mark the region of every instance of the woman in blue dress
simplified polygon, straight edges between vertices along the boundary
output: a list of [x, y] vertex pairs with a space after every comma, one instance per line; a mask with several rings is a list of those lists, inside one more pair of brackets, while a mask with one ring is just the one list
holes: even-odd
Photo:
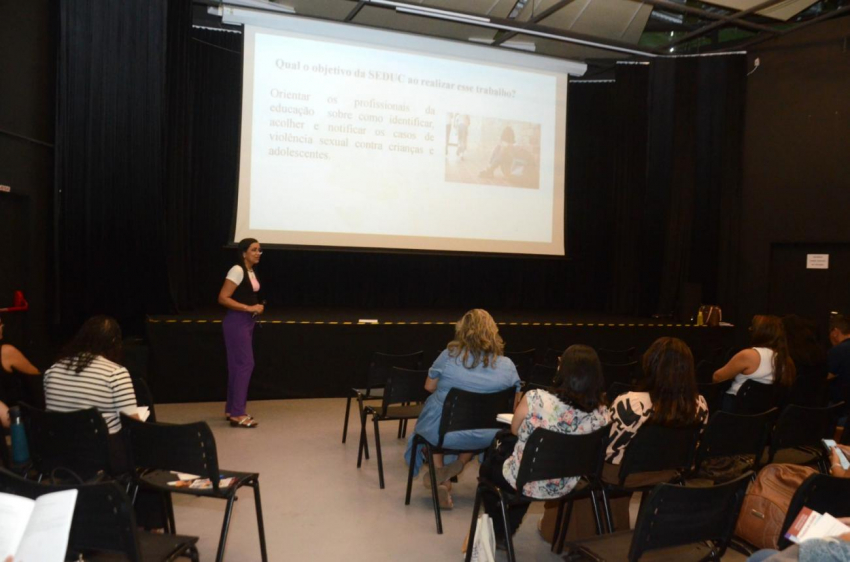
[[[482, 309], [473, 309], [465, 314], [455, 325], [455, 337], [430, 368], [425, 384], [426, 390], [433, 393], [426, 402], [416, 424], [415, 432], [421, 435], [431, 443], [436, 443], [445, 398], [452, 388], [478, 393], [492, 393], [514, 387], [519, 391], [520, 383], [516, 368], [512, 361], [503, 355], [504, 343], [499, 335], [497, 325], [489, 313]], [[473, 453], [463, 453], [446, 465], [442, 454], [433, 454], [441, 508], [448, 509], [453, 508], [450, 494], [451, 484], [450, 479], [460, 473], [473, 456]], [[494, 428], [447, 433], [444, 440], [444, 448], [473, 451], [487, 448], [498, 430]], [[411, 434], [405, 454], [405, 461], [410, 464], [412, 456], [415, 464], [414, 475], [418, 473], [424, 458], [421, 449], [416, 455], [412, 455], [412, 438]], [[423, 479], [426, 486], [430, 486], [430, 478], [426, 475]]]

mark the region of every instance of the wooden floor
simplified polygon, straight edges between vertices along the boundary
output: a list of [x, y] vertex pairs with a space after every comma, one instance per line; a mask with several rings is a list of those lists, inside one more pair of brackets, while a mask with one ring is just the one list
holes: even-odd
[[[414, 483], [411, 505], [404, 506], [404, 491], [407, 471], [403, 460], [404, 440], [397, 440], [391, 423], [382, 434], [386, 488], [379, 489], [375, 457], [356, 469], [357, 431], [351, 431], [347, 444], [340, 443], [345, 403], [344, 399], [260, 401], [249, 403], [249, 412], [261, 423], [257, 429], [231, 429], [223, 417], [223, 403], [166, 404], [156, 407], [159, 421], [178, 423], [203, 420], [211, 426], [216, 438], [220, 468], [233, 470], [259, 472], [269, 558], [273, 561], [424, 561], [461, 560], [461, 546], [469, 528], [478, 464], [474, 462], [466, 467], [453, 491], [455, 510], [443, 513], [444, 535], [437, 535], [429, 495], [419, 476]], [[175, 495], [175, 512], [178, 533], [200, 536], [199, 548], [202, 561], [214, 561], [225, 505], [224, 501]], [[247, 487], [236, 502], [225, 557], [227, 561], [248, 562], [260, 560], [253, 495]], [[537, 504], [529, 512], [515, 539], [518, 561], [559, 560], [539, 536], [536, 525], [542, 514], [542, 504]], [[735, 553], [724, 560], [744, 560]], [[504, 552], [497, 552], [497, 560], [506, 560]]]

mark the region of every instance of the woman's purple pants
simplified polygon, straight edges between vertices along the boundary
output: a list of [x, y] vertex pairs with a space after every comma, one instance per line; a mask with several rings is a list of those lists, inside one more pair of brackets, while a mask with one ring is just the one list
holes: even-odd
[[223, 321], [223, 328], [228, 368], [228, 378], [227, 399], [225, 412], [232, 417], [239, 417], [245, 415], [246, 404], [249, 384], [254, 367], [252, 340], [255, 323], [252, 313], [228, 310]]

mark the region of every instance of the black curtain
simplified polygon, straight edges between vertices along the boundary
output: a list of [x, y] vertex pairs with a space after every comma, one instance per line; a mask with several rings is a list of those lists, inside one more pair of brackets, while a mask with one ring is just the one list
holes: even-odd
[[[605, 311], [629, 316], [672, 312], [686, 283], [701, 283], [705, 295], [723, 304], [735, 283], [745, 57], [731, 56], [618, 65], [615, 82], [575, 82], [569, 86], [567, 146], [567, 259], [549, 259], [322, 251], [273, 250], [265, 253], [259, 271], [271, 308], [466, 308], [477, 306], [501, 310]], [[228, 248], [237, 184], [241, 106], [242, 36], [236, 33], [191, 27], [191, 4], [185, 0], [131, 0], [119, 3], [61, 0], [57, 125], [57, 294], [62, 323], [75, 326], [86, 314], [103, 311], [140, 324], [146, 314], [213, 309], [222, 278], [236, 254]]]
[[55, 184], [56, 236], [55, 240], [57, 308], [62, 324], [76, 327], [86, 316], [100, 312], [112, 314], [122, 321], [138, 320], [147, 312], [167, 309], [165, 242], [165, 217], [162, 213], [164, 172], [162, 122], [165, 105], [166, 0], [125, 0], [121, 2], [62, 0], [59, 4], [59, 35], [57, 62], [57, 94]]

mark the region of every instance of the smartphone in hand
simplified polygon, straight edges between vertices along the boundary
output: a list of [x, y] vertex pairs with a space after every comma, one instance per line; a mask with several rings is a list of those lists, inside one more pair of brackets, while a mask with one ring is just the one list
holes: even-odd
[[846, 470], [850, 469], [850, 462], [842, 450], [836, 446], [836, 442], [831, 439], [822, 439], [823, 444], [827, 449], [829, 451], [835, 450], [839, 459], [842, 469]]

